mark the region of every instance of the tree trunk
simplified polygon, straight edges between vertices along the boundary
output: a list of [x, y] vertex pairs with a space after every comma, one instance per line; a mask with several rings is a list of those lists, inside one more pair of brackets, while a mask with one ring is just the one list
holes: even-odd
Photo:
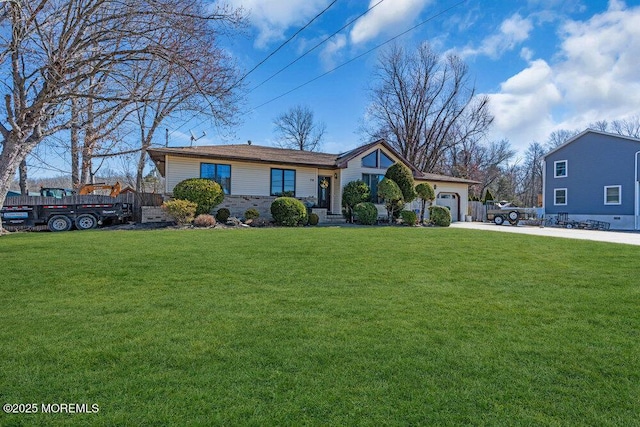
[[78, 109], [77, 101], [74, 97], [71, 101], [71, 119], [72, 119], [70, 135], [71, 155], [71, 170], [72, 188], [75, 190], [79, 190], [81, 183], [79, 166], [80, 168], [80, 143]]
[[19, 181], [20, 193], [23, 195], [28, 195], [27, 174], [27, 168], [28, 170], [26, 159], [24, 159], [20, 162], [19, 169]]
[[[0, 154], [0, 206], [3, 206], [10, 186], [20, 162], [26, 158], [27, 152], [21, 150], [17, 143], [13, 142], [9, 139], [5, 139], [3, 148]], [[2, 221], [0, 217], [0, 232], [2, 232]]]

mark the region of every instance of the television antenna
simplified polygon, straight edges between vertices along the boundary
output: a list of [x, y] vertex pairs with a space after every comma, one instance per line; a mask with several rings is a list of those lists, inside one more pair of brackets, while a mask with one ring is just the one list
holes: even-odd
[[201, 136], [197, 137], [194, 135], [193, 131], [190, 130], [190, 146], [193, 146], [193, 143], [206, 136], [206, 132], [204, 131], [203, 131]]

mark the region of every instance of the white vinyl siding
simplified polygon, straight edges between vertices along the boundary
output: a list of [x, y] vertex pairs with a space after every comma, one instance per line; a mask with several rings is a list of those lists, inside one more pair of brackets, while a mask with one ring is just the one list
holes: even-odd
[[185, 179], [200, 177], [200, 164], [204, 162], [231, 164], [231, 195], [264, 196], [270, 196], [270, 172], [272, 168], [287, 168], [296, 170], [296, 197], [317, 197], [317, 169], [308, 167], [285, 166], [273, 164], [231, 162], [214, 159], [198, 158], [190, 158], [174, 156], [167, 156], [166, 187], [167, 193], [171, 193], [176, 184]]
[[619, 205], [622, 203], [621, 198], [622, 192], [621, 185], [616, 185], [612, 186], [604, 186], [604, 205]]
[[554, 189], [554, 205], [558, 206], [562, 206], [567, 205], [567, 201], [568, 197], [567, 190], [566, 188], [556, 188], [558, 189]]

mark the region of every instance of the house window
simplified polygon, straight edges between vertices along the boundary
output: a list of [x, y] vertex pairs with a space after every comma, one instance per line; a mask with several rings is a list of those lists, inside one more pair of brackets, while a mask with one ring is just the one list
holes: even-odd
[[381, 203], [378, 197], [377, 192], [378, 183], [385, 177], [381, 174], [362, 174], [362, 180], [369, 186], [370, 190], [370, 201], [374, 203]]
[[394, 164], [394, 161], [386, 154], [381, 150], [375, 150], [375, 151], [363, 157], [361, 163], [362, 167], [371, 168], [376, 168], [385, 169], [389, 167]]
[[559, 189], [554, 189], [554, 205], [567, 205], [567, 189], [565, 188], [557, 188]]
[[282, 196], [295, 197], [295, 191], [296, 171], [288, 169], [271, 169], [271, 190], [270, 194], [273, 196]]
[[567, 160], [561, 160], [559, 161], [555, 161], [554, 164], [554, 178], [558, 178], [567, 177], [568, 175], [568, 169]]
[[604, 186], [604, 205], [621, 205], [621, 188], [620, 184], [615, 186]]
[[231, 166], [224, 164], [201, 163], [200, 168], [200, 178], [210, 179], [218, 183], [222, 188], [225, 195], [230, 194], [231, 182]]
[[362, 158], [362, 167], [373, 168], [377, 168], [378, 166], [378, 152], [377, 150], [373, 152]]
[[380, 167], [385, 169], [389, 167], [394, 164], [394, 161], [388, 156], [383, 152], [380, 149]]

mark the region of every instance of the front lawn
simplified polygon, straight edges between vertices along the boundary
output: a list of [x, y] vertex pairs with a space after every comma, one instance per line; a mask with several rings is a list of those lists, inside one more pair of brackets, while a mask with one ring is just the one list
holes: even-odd
[[0, 425], [454, 425], [638, 425], [640, 413], [640, 248], [633, 246], [456, 229], [382, 227], [225, 230], [98, 231], [57, 233], [26, 233], [0, 237], [0, 395], [2, 403], [98, 404], [98, 414], [0, 414]]

